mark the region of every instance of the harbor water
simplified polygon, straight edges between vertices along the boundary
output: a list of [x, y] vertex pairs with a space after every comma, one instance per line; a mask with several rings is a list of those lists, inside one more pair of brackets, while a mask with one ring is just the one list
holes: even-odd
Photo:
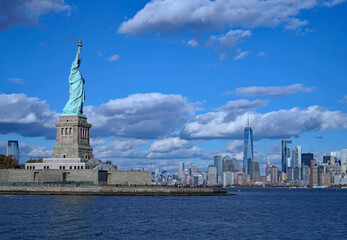
[[305, 189], [273, 188], [229, 188], [228, 192], [238, 194], [227, 196], [197, 196], [175, 197], [132, 197], [110, 196], [48, 196], [0, 195], [0, 239], [7, 239], [270, 239], [345, 239], [347, 235], [347, 217], [346, 213], [347, 189]]

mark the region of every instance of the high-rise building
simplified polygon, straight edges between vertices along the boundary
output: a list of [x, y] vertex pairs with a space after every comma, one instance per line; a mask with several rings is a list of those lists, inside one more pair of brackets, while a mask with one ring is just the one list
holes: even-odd
[[234, 158], [231, 159], [227, 154], [223, 159], [223, 172], [239, 172], [240, 168], [238, 161]]
[[229, 171], [227, 172], [223, 172], [223, 186], [232, 185], [234, 182], [234, 175], [235, 173], [233, 172], [229, 172]]
[[155, 172], [155, 176], [154, 174], [156, 184], [157, 186], [160, 178], [160, 170], [158, 167]]
[[273, 184], [278, 184], [278, 169], [274, 164], [271, 168], [271, 178], [270, 183]]
[[[293, 161], [292, 156], [291, 158], [289, 154], [289, 157], [287, 157], [286, 162], [286, 168], [293, 167], [294, 163], [293, 165]], [[290, 154], [290, 150], [288, 147], [287, 152]]]
[[199, 172], [198, 168], [196, 167], [198, 166], [191, 166], [189, 169], [189, 174], [191, 178], [192, 176], [193, 178], [194, 174], [198, 174]]
[[310, 166], [311, 160], [315, 159], [314, 158], [313, 153], [302, 153], [301, 156], [302, 161], [302, 165]]
[[310, 167], [307, 165], [303, 165], [302, 169], [301, 178], [302, 180], [307, 181], [309, 180], [310, 171]]
[[222, 159], [223, 163], [223, 167], [222, 171], [225, 172], [229, 171], [229, 170], [231, 167], [231, 157], [229, 155], [225, 155]]
[[302, 149], [301, 151], [301, 146], [297, 146], [293, 149], [292, 153], [292, 157], [293, 165], [294, 168], [299, 167], [301, 167], [302, 163], [301, 159]]
[[254, 161], [253, 152], [253, 132], [251, 127], [249, 126], [247, 126], [244, 130], [244, 137], [243, 156], [243, 172], [247, 173], [248, 175], [249, 171], [249, 163]]
[[315, 161], [312, 159], [310, 162], [310, 174], [309, 183], [311, 187], [314, 186], [318, 185], [318, 168], [319, 167], [315, 166]]
[[346, 165], [347, 163], [347, 149], [342, 149], [340, 153], [341, 154], [340, 158], [341, 162], [341, 166]]
[[260, 179], [260, 169], [259, 162], [253, 161], [254, 162], [249, 162], [249, 173], [251, 180], [256, 181], [259, 177]]
[[233, 172], [239, 172], [241, 171], [239, 161], [237, 159], [233, 158], [232, 157], [231, 163], [232, 161], [232, 166], [230, 170]]
[[290, 150], [287, 146], [287, 144], [291, 144], [293, 142], [290, 140], [282, 140], [282, 160], [281, 165], [282, 169], [281, 167], [282, 172], [285, 172], [286, 174], [287, 163], [289, 157], [290, 159]]
[[183, 174], [184, 168], [185, 167], [183, 162], [180, 162], [178, 165], [178, 178], [182, 179], [183, 178]]
[[335, 165], [336, 159], [336, 152], [331, 152], [330, 161], [330, 165]]
[[11, 155], [15, 160], [15, 163], [18, 164], [19, 160], [19, 145], [17, 140], [10, 140], [8, 141], [7, 150], [7, 156]]
[[217, 170], [215, 166], [213, 165], [209, 165], [207, 169], [207, 184], [210, 185], [216, 185], [217, 183]]
[[323, 163], [329, 163], [331, 156], [323, 156]]
[[218, 184], [222, 184], [222, 180], [223, 168], [223, 161], [222, 156], [214, 156], [214, 166], [216, 167], [217, 173], [217, 182]]
[[183, 174], [182, 183], [184, 184], [188, 184], [189, 183], [188, 179], [189, 181], [188, 172], [186, 169], [184, 169]]
[[271, 167], [270, 163], [266, 158], [266, 162], [265, 175], [267, 176], [271, 175]]
[[193, 179], [193, 184], [196, 185], [202, 185], [203, 183], [203, 176], [200, 174], [194, 174]]
[[288, 181], [292, 181], [296, 180], [295, 175], [295, 169], [291, 167], [287, 167], [287, 179]]

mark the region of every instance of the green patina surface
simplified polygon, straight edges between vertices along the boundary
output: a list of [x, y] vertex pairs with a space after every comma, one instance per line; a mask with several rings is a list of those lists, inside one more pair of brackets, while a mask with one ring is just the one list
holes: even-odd
[[64, 108], [62, 116], [77, 116], [86, 117], [83, 113], [83, 105], [85, 98], [84, 84], [85, 82], [79, 70], [80, 62], [79, 56], [81, 52], [81, 46], [82, 48], [81, 40], [80, 42], [79, 40], [77, 53], [75, 59], [72, 64], [70, 72], [69, 81], [70, 86], [69, 93], [69, 99]]

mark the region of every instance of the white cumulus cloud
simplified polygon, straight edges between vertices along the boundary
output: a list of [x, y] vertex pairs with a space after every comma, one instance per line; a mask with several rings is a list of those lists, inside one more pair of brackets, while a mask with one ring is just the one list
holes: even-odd
[[287, 110], [274, 111], [265, 113], [247, 112], [231, 117], [229, 113], [225, 111], [211, 112], [195, 116], [190, 122], [186, 123], [181, 133], [181, 137], [185, 139], [243, 139], [243, 130], [247, 123], [248, 116], [251, 121], [251, 126], [254, 130], [254, 137], [259, 139], [266, 138], [271, 138], [276, 139], [297, 136], [302, 132], [313, 131], [322, 131], [330, 129], [347, 129], [347, 114], [340, 111], [333, 111], [317, 106], [312, 106], [302, 109], [297, 107]]
[[243, 112], [258, 108], [268, 105], [268, 101], [262, 100], [257, 100], [251, 101], [244, 99], [236, 99], [238, 100], [230, 101], [225, 105], [219, 108], [219, 110], [226, 111], [232, 111]]
[[307, 25], [308, 23], [309, 22], [305, 20], [301, 20], [299, 19], [295, 18], [293, 19], [285, 25], [285, 29], [289, 30], [293, 30], [300, 29], [302, 27]]
[[46, 102], [34, 97], [29, 97], [24, 94], [0, 94], [0, 133], [4, 134], [11, 133], [18, 133], [24, 136], [44, 136], [50, 138], [55, 138], [55, 128], [54, 123], [58, 118], [58, 114], [50, 110], [49, 106]]
[[227, 147], [226, 150], [234, 153], [237, 152], [242, 152], [242, 150], [244, 142], [241, 140], [234, 140], [234, 141], [227, 143]]
[[125, 98], [111, 100], [99, 106], [85, 106], [85, 112], [88, 117], [90, 122], [93, 122], [92, 132], [97, 136], [135, 137], [148, 139], [155, 138], [162, 136], [182, 125], [186, 120], [186, 116], [194, 114], [194, 104], [188, 103], [187, 99], [180, 95], [167, 95], [159, 93], [148, 93], [144, 94], [138, 94], [130, 95]]
[[150, 145], [149, 151], [156, 152], [167, 152], [178, 149], [183, 148], [188, 148], [192, 147], [192, 143], [190, 141], [181, 139], [177, 137], [172, 137], [174, 138], [168, 138], [157, 140]]
[[193, 145], [193, 142], [175, 137], [173, 138], [168, 138], [156, 140], [156, 141], [152, 143], [149, 149], [148, 158], [157, 159], [173, 159], [192, 158], [201, 157], [203, 154], [202, 149]]
[[135, 35], [139, 35], [157, 31], [162, 32], [177, 32], [189, 29], [198, 32], [210, 30], [222, 29], [226, 27], [235, 28], [275, 27], [280, 25], [289, 23], [294, 19], [304, 10], [310, 9], [321, 6], [333, 6], [345, 1], [342, 0], [271, 0], [267, 1], [259, 0], [197, 0], [153, 0], [148, 3], [130, 19], [122, 23], [118, 30], [119, 33], [126, 33]]
[[140, 151], [138, 148], [144, 145], [148, 144], [148, 142], [144, 140], [136, 139], [125, 139], [121, 140], [113, 141], [105, 145], [101, 146], [97, 146], [95, 147], [93, 152], [95, 157], [98, 158], [142, 158], [146, 157], [146, 151]]
[[0, 1], [0, 31], [4, 31], [10, 28], [19, 25], [23, 25], [29, 27], [37, 25], [39, 20], [40, 16], [53, 12], [57, 13], [64, 12], [68, 14], [71, 12], [72, 8], [70, 5], [66, 4], [64, 0], [12, 0], [8, 1]]
[[239, 60], [243, 59], [248, 55], [249, 55], [250, 52], [248, 51], [242, 51], [244, 52], [240, 52], [235, 55], [233, 59], [234, 60]]
[[260, 86], [256, 86], [237, 88], [236, 90], [236, 94], [248, 97], [261, 97], [266, 96], [279, 97], [291, 95], [300, 92], [312, 92], [313, 88], [311, 87], [304, 87], [303, 84], [291, 84], [293, 85], [283, 86], [272, 86], [266, 87]]
[[[189, 103], [187, 99], [180, 95], [168, 95], [159, 93], [132, 94], [125, 98], [110, 100], [106, 103], [96, 106], [85, 106], [84, 111], [88, 118], [88, 121], [94, 123], [91, 132], [93, 137], [118, 136], [116, 137], [130, 137], [150, 139], [155, 139], [160, 136], [165, 136], [175, 131], [195, 112], [196, 104]], [[4, 134], [11, 133], [17, 133], [23, 136], [42, 136], [55, 139], [56, 129], [53, 123], [59, 120], [59, 113], [50, 110], [49, 106], [46, 102], [34, 97], [29, 97], [24, 94], [0, 94], [0, 110], [2, 113], [0, 117], [0, 133]]]
[[210, 37], [209, 44], [214, 44], [216, 41], [218, 44], [218, 50], [222, 50], [233, 47], [243, 38], [252, 36], [251, 35], [251, 32], [248, 30], [244, 30], [239, 29], [235, 30], [231, 30], [226, 33], [227, 34], [218, 35], [214, 35]]
[[120, 58], [121, 57], [117, 54], [115, 54], [107, 58], [105, 58], [105, 60], [111, 62], [118, 61]]
[[[300, 29], [307, 25], [308, 21], [300, 18], [303, 12], [309, 10], [319, 7], [331, 7], [346, 1], [344, 0], [237, 0], [153, 0], [148, 3], [131, 18], [123, 22], [118, 29], [118, 33], [138, 36], [150, 33], [156, 33], [165, 36], [184, 38], [185, 40], [200, 37], [199, 42], [203, 42], [207, 38], [206, 45], [215, 47], [219, 50], [223, 50], [237, 45], [241, 38], [251, 37], [251, 29], [262, 27], [270, 28], [279, 27], [289, 30], [300, 32]], [[241, 53], [233, 59], [237, 60], [243, 59], [249, 52], [246, 51]], [[189, 40], [188, 45], [193, 46], [197, 46], [196, 40]], [[205, 44], [198, 44], [202, 46]]]
[[94, 149], [94, 153], [95, 157], [104, 158], [119, 158], [138, 159], [143, 160], [150, 159], [154, 160], [165, 159], [177, 159], [192, 158], [201, 157], [203, 153], [201, 148], [194, 146], [192, 141], [185, 140], [176, 137], [172, 138], [165, 138], [156, 140], [148, 147], [149, 142], [145, 140], [137, 139], [124, 139], [113, 141], [105, 145], [101, 146], [96, 146]]

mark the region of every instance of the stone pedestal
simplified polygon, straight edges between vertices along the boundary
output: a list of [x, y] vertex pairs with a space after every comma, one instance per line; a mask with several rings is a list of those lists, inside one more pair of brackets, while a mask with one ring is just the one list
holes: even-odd
[[93, 150], [90, 144], [89, 129], [93, 126], [88, 123], [86, 117], [78, 116], [61, 116], [59, 122], [54, 123], [57, 128], [56, 143], [53, 149], [52, 158], [81, 158], [86, 160], [94, 158], [93, 155]]

